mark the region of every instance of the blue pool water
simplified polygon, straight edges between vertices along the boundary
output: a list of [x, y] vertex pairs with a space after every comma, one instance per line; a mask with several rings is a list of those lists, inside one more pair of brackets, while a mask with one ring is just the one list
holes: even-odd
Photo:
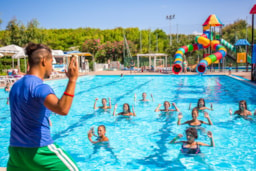
[[[52, 129], [52, 138], [73, 157], [82, 170], [169, 170], [180, 169], [189, 170], [193, 169], [202, 170], [208, 169], [221, 170], [251, 170], [256, 168], [256, 118], [252, 117], [251, 121], [229, 115], [229, 108], [233, 108], [233, 111], [238, 109], [238, 101], [242, 100], [246, 100], [249, 108], [252, 112], [256, 107], [255, 99], [256, 95], [256, 88], [229, 77], [224, 76], [125, 76], [121, 78], [118, 76], [87, 76], [79, 78], [76, 90], [74, 101], [68, 116], [60, 116], [52, 113], [51, 120], [53, 124]], [[195, 157], [189, 157], [179, 156], [181, 146], [168, 144], [178, 133], [184, 133], [187, 126], [177, 126], [177, 112], [167, 117], [153, 111], [160, 104], [167, 100], [171, 102], [175, 102], [183, 114], [182, 122], [191, 119], [191, 113], [188, 109], [190, 103], [195, 106], [199, 98], [205, 98], [206, 102], [206, 106], [210, 107], [211, 102], [215, 111], [208, 111], [214, 125], [210, 126], [203, 125], [206, 131], [212, 131], [216, 147], [201, 147], [203, 155]], [[1, 133], [0, 140], [0, 167], [5, 167], [8, 159], [8, 150], [10, 126], [10, 120], [9, 107], [6, 103], [7, 94], [0, 88], [0, 129]], [[87, 137], [87, 133], [92, 126], [96, 127], [102, 124], [106, 125], [107, 130], [106, 134], [110, 141], [109, 146], [95, 146], [90, 143]], [[125, 103], [134, 104], [137, 117], [134, 117], [130, 120], [122, 119], [112, 116], [113, 108], [116, 103], [118, 104], [117, 112], [121, 112], [122, 104]], [[99, 99], [111, 97], [112, 101], [112, 108], [111, 113], [105, 112], [94, 112], [93, 107], [94, 101], [97, 96]], [[57, 80], [45, 82], [52, 86], [57, 96], [60, 98], [66, 87], [67, 80]], [[153, 94], [155, 101], [148, 103], [134, 102], [134, 93], [138, 94], [136, 99], [140, 99], [142, 92], [146, 92], [149, 100], [151, 92]], [[200, 131], [198, 141], [206, 143], [210, 143], [209, 139], [204, 131]], [[199, 119], [206, 120], [201, 113]], [[101, 100], [99, 100], [97, 105], [101, 105]]]

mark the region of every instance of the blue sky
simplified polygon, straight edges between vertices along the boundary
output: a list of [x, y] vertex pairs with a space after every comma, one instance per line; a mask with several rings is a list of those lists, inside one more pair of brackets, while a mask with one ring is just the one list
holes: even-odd
[[150, 29], [154, 30], [158, 28], [163, 30], [168, 33], [170, 32], [170, 21], [166, 20], [166, 15], [175, 14], [175, 19], [171, 20], [171, 32], [176, 33], [178, 28], [178, 33], [191, 34], [194, 32], [201, 32], [203, 23], [210, 14], [216, 14], [224, 24], [229, 24], [238, 19], [246, 19], [251, 24], [251, 15], [248, 13], [255, 3], [256, 5], [256, 0], [42, 0], [0, 0], [0, 17], [3, 21], [0, 29], [5, 29], [8, 22], [15, 17], [20, 21], [25, 24], [32, 19], [35, 18], [39, 21], [40, 27], [47, 28], [70, 28], [87, 27], [105, 29], [112, 29], [117, 27], [121, 27], [125, 28], [130, 27], [137, 27], [141, 29]]

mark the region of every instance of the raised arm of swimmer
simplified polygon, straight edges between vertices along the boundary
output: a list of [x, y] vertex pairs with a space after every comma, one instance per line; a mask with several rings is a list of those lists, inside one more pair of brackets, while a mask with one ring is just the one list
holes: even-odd
[[179, 109], [176, 105], [176, 103], [172, 103], [176, 111], [179, 112], [180, 110]]
[[98, 99], [98, 98], [95, 99], [94, 108], [95, 110], [99, 108], [96, 106]]
[[155, 110], [155, 112], [159, 112], [160, 110], [161, 104], [159, 104]]
[[135, 109], [134, 111], [134, 106], [132, 105], [133, 116], [136, 116]]
[[117, 103], [114, 108], [113, 115], [114, 116], [115, 116], [117, 107]]

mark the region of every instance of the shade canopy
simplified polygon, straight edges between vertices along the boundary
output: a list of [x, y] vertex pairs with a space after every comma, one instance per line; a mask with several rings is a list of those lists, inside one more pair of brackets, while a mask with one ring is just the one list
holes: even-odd
[[24, 49], [22, 47], [22, 50], [21, 50], [12, 56], [12, 58], [16, 59], [21, 58], [25, 58], [26, 57]]
[[64, 54], [71, 55], [84, 56], [92, 56], [92, 54], [87, 52], [73, 51], [67, 51], [69, 52], [64, 52]]
[[0, 53], [5, 54], [3, 55], [15, 54], [21, 51], [25, 51], [24, 50], [22, 47], [15, 45], [11, 44], [13, 45], [3, 46], [5, 47], [0, 47]]
[[214, 14], [213, 14], [209, 16], [203, 24], [202, 26], [207, 27], [214, 26], [212, 27], [219, 26], [225, 26], [223, 24], [218, 17]]
[[68, 56], [67, 54], [63, 54], [65, 53], [61, 50], [52, 50], [52, 54], [54, 58], [62, 58]]
[[240, 40], [236, 41], [235, 46], [250, 46], [250, 43], [245, 39], [238, 39]]
[[68, 54], [81, 53], [80, 51], [66, 51], [68, 52], [64, 52], [64, 54]]

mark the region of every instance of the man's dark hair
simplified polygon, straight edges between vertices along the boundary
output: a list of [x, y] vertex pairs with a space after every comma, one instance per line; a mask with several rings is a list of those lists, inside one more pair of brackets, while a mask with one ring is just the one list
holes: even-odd
[[191, 133], [191, 134], [196, 140], [198, 138], [198, 134], [196, 128], [191, 127], [186, 130], [186, 134]]
[[[51, 54], [51, 49], [47, 46], [43, 44], [37, 44], [30, 42], [25, 49], [25, 51], [28, 57], [28, 61], [30, 66], [38, 65], [40, 62], [42, 56], [41, 56], [36, 52], [41, 52], [38, 50], [43, 49], [45, 49], [47, 51]], [[49, 57], [49, 55], [46, 56]], [[46, 54], [41, 54], [44, 55]]]

